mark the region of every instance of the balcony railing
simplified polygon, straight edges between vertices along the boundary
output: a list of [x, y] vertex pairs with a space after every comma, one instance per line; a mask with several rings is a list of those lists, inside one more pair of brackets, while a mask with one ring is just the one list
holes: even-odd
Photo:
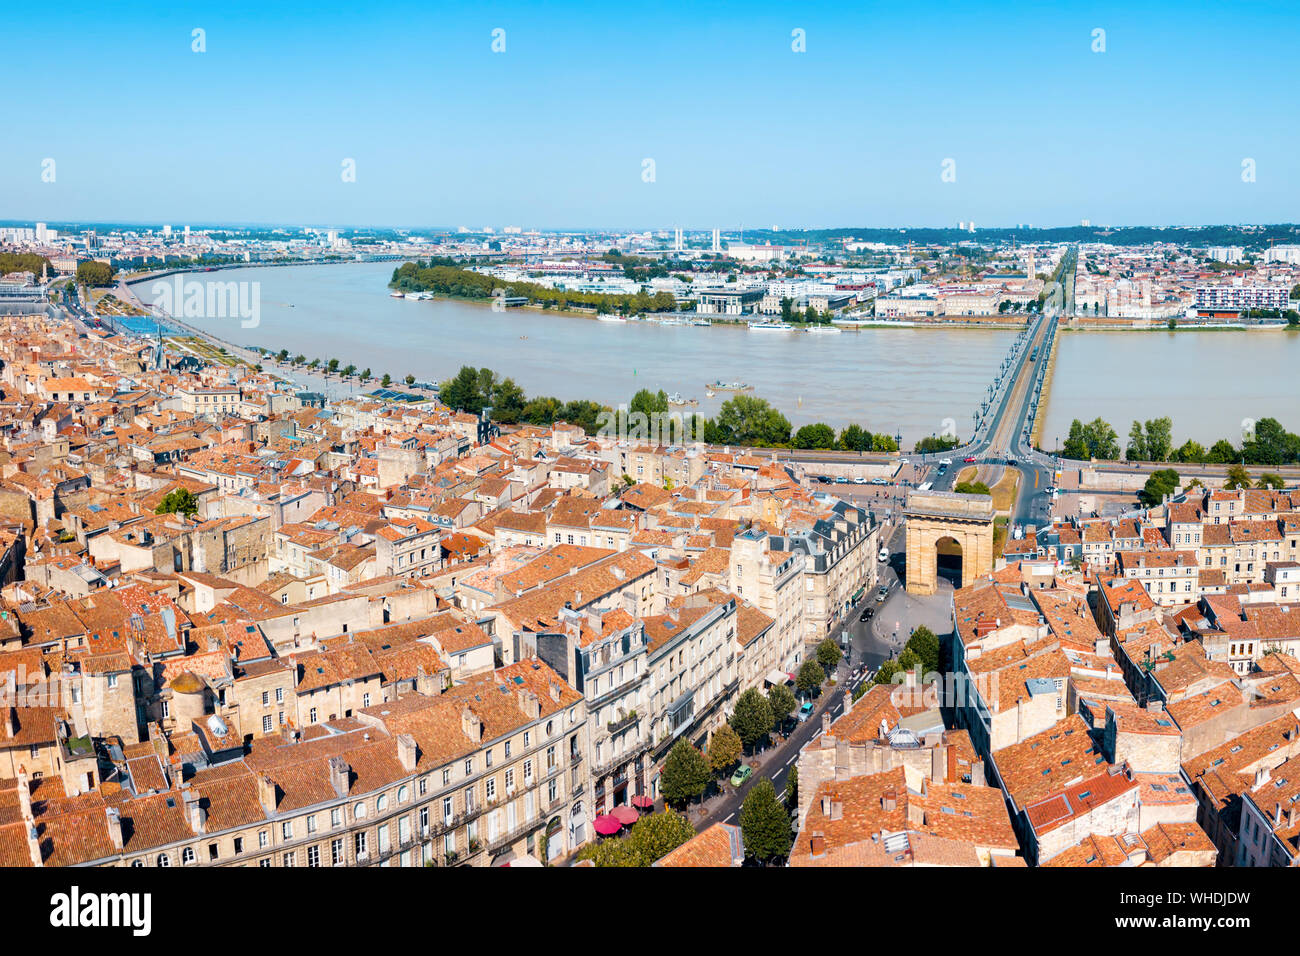
[[639, 718], [637, 712], [633, 710], [620, 719], [608, 722], [606, 726], [607, 731], [611, 734], [616, 734], [625, 729], [635, 724]]

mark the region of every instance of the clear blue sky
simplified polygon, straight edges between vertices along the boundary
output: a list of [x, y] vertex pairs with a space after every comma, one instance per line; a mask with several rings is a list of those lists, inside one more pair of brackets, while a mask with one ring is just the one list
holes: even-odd
[[[1293, 2], [1064, 4], [1050, 2], [794, 3], [241, 3], [208, 3], [14, 4], [7, 9], [0, 50], [9, 78], [11, 123], [20, 104], [31, 108], [19, 135], [9, 126], [0, 155], [0, 219], [169, 222], [227, 221], [351, 225], [583, 227], [945, 225], [972, 219], [980, 225], [1162, 224], [1300, 221], [1300, 146], [1294, 56], [1300, 45], [1300, 5]], [[207, 53], [191, 52], [191, 30], [205, 29]], [[806, 30], [807, 53], [791, 52], [793, 29]], [[493, 54], [491, 30], [506, 30], [506, 52]], [[356, 183], [341, 182], [343, 159], [356, 160]], [[1256, 160], [1256, 182], [1242, 183], [1242, 159]], [[56, 160], [56, 182], [40, 181], [44, 158]], [[940, 181], [945, 158], [956, 160], [956, 183]], [[1092, 53], [1094, 27], [1106, 30], [1106, 52]], [[644, 158], [656, 163], [656, 182], [641, 181]]]

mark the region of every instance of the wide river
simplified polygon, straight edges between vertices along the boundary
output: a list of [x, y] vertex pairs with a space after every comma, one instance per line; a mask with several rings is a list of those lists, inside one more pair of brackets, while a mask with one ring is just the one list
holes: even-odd
[[[964, 438], [971, 432], [971, 414], [1015, 336], [1011, 331], [874, 329], [820, 335], [788, 332], [754, 332], [738, 327], [661, 326], [642, 322], [616, 323], [523, 309], [496, 312], [487, 306], [455, 301], [392, 299], [386, 286], [397, 263], [247, 268], [191, 275], [187, 279], [260, 283], [260, 325], [243, 329], [236, 318], [190, 319], [186, 321], [236, 344], [301, 353], [403, 378], [409, 373], [422, 381], [447, 380], [463, 365], [488, 367], [515, 380], [530, 396], [551, 395], [563, 400], [590, 399], [612, 405], [628, 401], [639, 388], [661, 389], [699, 400], [698, 410], [712, 416], [729, 394], [705, 397], [705, 382], [743, 380], [797, 425], [823, 420], [839, 428], [853, 421], [874, 432], [902, 433], [906, 443], [944, 430], [947, 418]], [[132, 286], [142, 301], [154, 301], [149, 280]]]
[[[531, 310], [492, 311], [488, 306], [454, 301], [411, 301], [389, 297], [387, 286], [396, 262], [248, 268], [185, 277], [260, 284], [260, 325], [242, 329], [237, 318], [187, 320], [231, 342], [329, 359], [401, 378], [411, 373], [420, 381], [443, 381], [467, 363], [513, 378], [530, 396], [551, 395], [564, 400], [584, 398], [615, 406], [641, 388], [662, 389], [700, 400], [699, 411], [712, 416], [729, 394], [706, 397], [703, 384], [716, 380], [749, 382], [796, 425], [822, 420], [838, 427], [854, 421], [871, 431], [902, 432], [907, 448], [918, 438], [955, 426], [962, 438], [970, 435], [971, 414], [1015, 336], [1007, 330], [905, 328], [852, 331], [824, 335], [753, 331], [731, 326], [702, 327], [610, 322]], [[1273, 415], [1293, 430], [1299, 429], [1300, 333], [1211, 331], [1067, 333], [1060, 335], [1043, 442], [1047, 447], [1066, 435], [1071, 419], [1106, 418], [1125, 440], [1131, 420], [1170, 415], [1176, 440], [1240, 439], [1242, 418]], [[141, 299], [153, 301], [150, 280], [132, 286]]]
[[1191, 438], [1207, 446], [1222, 437], [1237, 445], [1241, 443], [1243, 420], [1274, 416], [1291, 431], [1300, 430], [1300, 332], [1223, 330], [1141, 332], [1069, 332], [1059, 335], [1042, 442], [1045, 448], [1064, 440], [1073, 418], [1089, 421], [1099, 416], [1114, 425], [1124, 447], [1132, 421], [1169, 416], [1176, 446]]

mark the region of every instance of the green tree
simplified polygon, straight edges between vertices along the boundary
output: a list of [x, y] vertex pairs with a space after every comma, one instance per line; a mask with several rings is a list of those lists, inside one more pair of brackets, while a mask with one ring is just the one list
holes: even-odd
[[1235, 447], [1227, 439], [1220, 439], [1213, 444], [1207, 453], [1206, 462], [1224, 464], [1231, 463], [1237, 460], [1239, 456]]
[[1173, 469], [1160, 469], [1151, 473], [1138, 496], [1141, 502], [1148, 507], [1153, 507], [1161, 503], [1166, 495], [1173, 494], [1179, 483], [1179, 473]]
[[749, 688], [739, 696], [729, 722], [746, 748], [752, 747], [770, 732], [774, 722], [771, 710], [766, 698], [755, 688]]
[[1281, 490], [1285, 485], [1284, 479], [1279, 474], [1266, 472], [1261, 474], [1257, 482], [1257, 487], [1263, 489], [1270, 489]]
[[696, 832], [685, 816], [667, 808], [664, 812], [642, 816], [633, 826], [627, 837], [623, 841], [632, 860], [631, 866], [648, 867], [693, 837]]
[[1268, 417], [1258, 420], [1255, 424], [1252, 436], [1244, 442], [1241, 450], [1242, 456], [1248, 464], [1269, 465], [1280, 465], [1292, 463], [1300, 456], [1300, 436], [1288, 433], [1275, 418]]
[[408, 387], [413, 386], [416, 380], [414, 374], [408, 374], [404, 380]]
[[916, 628], [912, 633], [905, 647], [911, 650], [919, 657], [923, 674], [939, 673], [941, 664], [939, 639], [935, 633], [925, 625]]
[[810, 660], [804, 662], [797, 674], [796, 685], [799, 691], [810, 696], [818, 690], [825, 679], [825, 673], [817, 661]]
[[763, 778], [751, 788], [744, 801], [739, 818], [746, 855], [765, 863], [786, 858], [794, 841], [789, 813], [777, 799], [771, 779]]
[[958, 483], [954, 489], [955, 492], [963, 494], [975, 494], [992, 495], [989, 487], [983, 482], [976, 481], [974, 482], [967, 481]]
[[364, 380], [369, 380], [371, 377], [371, 368], [366, 368], [360, 373], [360, 377]]
[[391, 375], [386, 372], [381, 379], [381, 383], [382, 387], [387, 388], [391, 386], [392, 382]]
[[1172, 452], [1172, 422], [1168, 416], [1155, 419], [1145, 422], [1145, 438], [1144, 442], [1148, 460], [1156, 462], [1164, 462], [1170, 459]]
[[276, 355], [278, 362], [285, 362], [288, 360], [289, 354], [287, 349], [283, 349]]
[[786, 807], [788, 811], [792, 812], [798, 807], [798, 766], [795, 764], [791, 766], [787, 779], [786, 796]]
[[678, 740], [666, 757], [661, 777], [661, 788], [667, 802], [680, 805], [703, 794], [712, 778], [706, 758], [684, 738]]
[[887, 660], [881, 664], [872, 681], [872, 685], [886, 685], [892, 683], [895, 675], [903, 670], [898, 660]]
[[338, 370], [340, 362], [337, 358], [332, 358], [327, 362], [327, 367], [330, 373], [334, 373]]
[[836, 441], [835, 433], [832, 427], [823, 423], [816, 423], [802, 426], [795, 434], [793, 442], [795, 448], [802, 449], [831, 449], [835, 447]]
[[1126, 451], [1126, 456], [1129, 461], [1144, 461], [1148, 460], [1147, 448], [1145, 435], [1141, 423], [1135, 420], [1132, 424], [1130, 432], [1129, 441]]
[[1251, 479], [1247, 470], [1240, 463], [1234, 463], [1227, 470], [1224, 488], [1228, 490], [1233, 490], [1251, 487]]
[[724, 402], [714, 423], [713, 435], [707, 439], [714, 444], [731, 444], [767, 447], [789, 444], [791, 427], [790, 422], [765, 400], [751, 395], [740, 394]]
[[816, 655], [818, 662], [826, 673], [832, 673], [839, 663], [842, 657], [841, 649], [834, 640], [828, 637], [821, 642], [817, 647]]
[[741, 757], [743, 750], [742, 741], [730, 724], [724, 723], [712, 734], [708, 749], [708, 760], [711, 770], [717, 773], [733, 766]]
[[794, 694], [786, 684], [782, 683], [773, 685], [768, 692], [767, 699], [773, 718], [773, 725], [778, 725], [788, 718], [799, 704]]
[[198, 500], [191, 492], [184, 488], [176, 488], [165, 495], [155, 509], [155, 514], [178, 514], [191, 517], [197, 513], [198, 507]]
[[93, 260], [79, 263], [76, 270], [76, 283], [91, 287], [102, 287], [112, 284], [116, 272], [109, 264]]
[[1177, 451], [1175, 456], [1180, 463], [1205, 462], [1207, 453], [1203, 446], [1194, 440], [1189, 439]]
[[841, 432], [839, 443], [845, 450], [861, 452], [870, 451], [872, 447], [872, 434], [856, 424], [850, 424]]
[[303, 354], [299, 354], [294, 357], [293, 362], [294, 365], [301, 365], [306, 362], [306, 358]]

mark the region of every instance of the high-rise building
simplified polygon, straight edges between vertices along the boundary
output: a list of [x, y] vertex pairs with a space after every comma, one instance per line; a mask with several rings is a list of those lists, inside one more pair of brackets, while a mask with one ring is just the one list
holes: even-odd
[[37, 222], [35, 225], [35, 238], [38, 243], [43, 243], [47, 241], [48, 235], [47, 224], [43, 222]]
[[714, 228], [712, 232], [712, 251], [716, 253], [721, 252], [720, 237], [720, 231], [718, 228]]

